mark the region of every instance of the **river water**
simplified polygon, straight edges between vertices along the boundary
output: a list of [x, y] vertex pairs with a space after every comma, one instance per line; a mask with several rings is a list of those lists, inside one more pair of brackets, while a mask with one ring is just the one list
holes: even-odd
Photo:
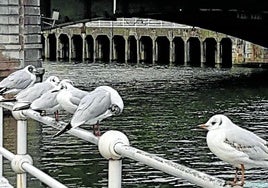
[[[228, 164], [221, 161], [209, 151], [205, 140], [206, 132], [197, 128], [198, 124], [206, 122], [213, 114], [222, 113], [228, 116], [234, 122], [268, 140], [267, 128], [268, 124], [268, 71], [260, 68], [250, 68], [234, 67], [230, 69], [212, 68], [151, 66], [119, 64], [91, 63], [44, 62], [43, 66], [46, 70], [44, 79], [50, 75], [57, 75], [61, 79], [68, 78], [74, 81], [76, 87], [89, 91], [100, 85], [109, 85], [118, 90], [124, 101], [125, 107], [121, 116], [108, 118], [101, 123], [102, 132], [109, 130], [119, 130], [126, 134], [132, 146], [206, 173], [227, 180], [232, 180], [235, 170]], [[54, 139], [52, 137], [58, 130], [31, 120], [28, 125], [28, 150], [33, 159], [36, 166], [66, 185], [73, 188], [107, 187], [107, 172], [108, 162], [100, 156], [96, 146], [66, 133]], [[166, 174], [129, 159], [123, 158], [122, 187], [157, 187], [161, 188], [176, 187], [198, 187], [186, 181]], [[14, 119], [7, 114], [5, 118], [5, 135], [4, 146], [14, 152], [16, 147], [15, 141], [16, 123]], [[268, 181], [268, 169], [251, 169], [246, 172], [246, 181]], [[11, 171], [9, 162], [5, 160], [5, 177], [15, 186], [16, 179]], [[28, 187], [34, 188], [47, 187], [28, 174]], [[60, 119], [67, 122], [71, 116], [65, 112], [61, 112]], [[86, 129], [91, 130], [89, 126], [81, 126]]]

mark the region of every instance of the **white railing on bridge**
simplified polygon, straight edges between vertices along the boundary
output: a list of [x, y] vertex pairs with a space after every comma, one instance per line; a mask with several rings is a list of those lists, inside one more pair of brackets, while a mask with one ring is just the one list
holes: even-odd
[[[101, 155], [109, 161], [108, 180], [108, 188], [121, 188], [122, 164], [122, 158], [125, 157], [141, 162], [144, 164], [174, 176], [188, 181], [199, 186], [209, 188], [217, 188], [230, 187], [225, 185], [225, 181], [206, 174], [160, 157], [138, 149], [131, 146], [126, 135], [118, 131], [113, 130], [105, 132], [99, 139], [90, 132], [80, 128], [74, 128], [67, 132], [70, 134], [97, 145]], [[13, 170], [17, 175], [17, 188], [27, 188], [26, 175], [26, 171], [44, 183], [53, 188], [65, 188], [67, 187], [40, 170], [33, 166], [33, 162], [31, 157], [27, 152], [27, 118], [31, 118], [42, 123], [53, 126], [58, 129], [60, 129], [67, 124], [64, 122], [56, 122], [55, 119], [47, 116], [42, 116], [37, 112], [30, 109], [21, 111], [12, 112], [12, 114], [17, 121], [17, 154], [12, 153], [3, 147], [3, 121], [3, 107], [11, 111], [14, 104], [10, 102], [0, 102], [0, 144], [1, 166], [0, 173], [0, 187], [12, 187], [3, 176], [3, 166], [2, 155], [11, 162], [11, 166]]]
[[[87, 22], [85, 25], [87, 27], [108, 27], [135, 28], [172, 28], [187, 29], [192, 28], [192, 26], [188, 26], [186, 25], [169, 22], [165, 21], [152, 19], [134, 18], [116, 18], [118, 19], [114, 21], [106, 20], [100, 20]], [[67, 27], [81, 27], [83, 26], [82, 22], [77, 24], [66, 26]]]

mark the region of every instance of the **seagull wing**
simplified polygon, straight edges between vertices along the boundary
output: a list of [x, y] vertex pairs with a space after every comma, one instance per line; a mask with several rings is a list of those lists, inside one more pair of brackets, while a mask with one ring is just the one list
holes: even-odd
[[31, 78], [30, 74], [28, 74], [23, 70], [19, 70], [21, 71], [17, 71], [9, 75], [3, 82], [1, 86], [1, 87], [14, 88], [23, 89], [27, 87], [33, 80]]
[[252, 132], [246, 130], [239, 127], [235, 127], [235, 129], [229, 130], [226, 133], [226, 138], [224, 142], [229, 145], [233, 148], [238, 151], [240, 151], [247, 155], [249, 159], [258, 160], [268, 160], [268, 151], [267, 142]]
[[73, 116], [73, 117], [71, 121], [72, 126], [74, 127], [78, 126], [87, 122], [88, 123], [93, 124], [97, 122], [99, 120], [99, 121], [105, 118], [104, 115], [102, 119], [97, 119], [99, 117], [106, 113], [106, 112], [109, 108], [111, 105], [110, 93], [106, 91], [100, 90], [98, 91], [94, 91], [85, 96], [81, 101], [76, 111]]

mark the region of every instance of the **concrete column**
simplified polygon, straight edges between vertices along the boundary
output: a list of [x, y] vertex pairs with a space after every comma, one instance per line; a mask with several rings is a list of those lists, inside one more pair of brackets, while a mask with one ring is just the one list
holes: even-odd
[[140, 47], [141, 49], [140, 44], [140, 40], [138, 36], [137, 39], [137, 63], [140, 63], [141, 58]]
[[221, 51], [220, 47], [220, 43], [221, 42], [217, 41], [217, 45], [216, 54], [216, 62], [218, 65], [222, 62], [219, 61], [221, 60], [220, 55], [220, 49]]
[[125, 43], [125, 63], [129, 62], [128, 61], [129, 53], [129, 47], [127, 46], [129, 46], [127, 37], [124, 37]]
[[95, 39], [94, 52], [94, 61], [96, 61], [99, 57], [99, 44], [97, 38]]
[[169, 45], [170, 43], [169, 48], [169, 64], [172, 65], [174, 61], [174, 45], [172, 40], [169, 40]]
[[86, 37], [85, 33], [82, 33], [82, 61], [84, 61], [86, 56], [85, 52], [86, 50], [86, 46], [85, 41], [86, 43], [85, 38]]
[[56, 52], [56, 60], [58, 60], [60, 56], [59, 43], [59, 35], [55, 35], [56, 41], [56, 50], [55, 48]]
[[73, 46], [72, 41], [72, 37], [71, 36], [67, 36], [69, 37], [69, 61], [71, 61], [73, 56], [72, 55], [72, 50], [73, 52], [72, 48]]
[[158, 45], [155, 38], [152, 38], [152, 54], [153, 52], [152, 57], [153, 55], [152, 60], [153, 62], [151, 63], [155, 64], [156, 62], [157, 60], [158, 62]]
[[45, 49], [45, 59], [48, 59], [49, 57], [49, 44], [48, 35], [44, 35], [45, 43], [44, 49], [45, 47], [44, 51]]
[[205, 59], [204, 54], [204, 42], [201, 38], [200, 43], [200, 57], [201, 55], [200, 59], [201, 63], [201, 68], [204, 64]]
[[113, 38], [110, 38], [110, 59], [109, 57], [110, 61], [111, 62], [112, 62], [114, 57], [113, 55], [114, 51], [114, 49]]
[[187, 65], [189, 58], [188, 54], [189, 54], [188, 50], [189, 52], [189, 48], [188, 39], [183, 40], [185, 41], [184, 44], [184, 65]]

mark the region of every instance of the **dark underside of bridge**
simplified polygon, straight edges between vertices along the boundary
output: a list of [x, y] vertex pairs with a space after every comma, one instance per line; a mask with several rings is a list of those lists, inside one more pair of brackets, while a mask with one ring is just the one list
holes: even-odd
[[[104, 19], [112, 19], [116, 17], [132, 17], [151, 18], [185, 24], [215, 31], [233, 36], [258, 44], [265, 47], [268, 47], [267, 27], [268, 23], [268, 8], [267, 3], [263, 0], [237, 0], [229, 1], [223, 0], [219, 1], [213, 0], [157, 0], [116, 0], [116, 7], [115, 14], [113, 13], [114, 5], [114, 0], [59, 0], [56, 2], [52, 0], [41, 0], [41, 11], [46, 15], [50, 14], [54, 9], [59, 10], [61, 17], [60, 22], [78, 21], [84, 19], [95, 19], [99, 18]], [[82, 11], [79, 7], [83, 7]]]

